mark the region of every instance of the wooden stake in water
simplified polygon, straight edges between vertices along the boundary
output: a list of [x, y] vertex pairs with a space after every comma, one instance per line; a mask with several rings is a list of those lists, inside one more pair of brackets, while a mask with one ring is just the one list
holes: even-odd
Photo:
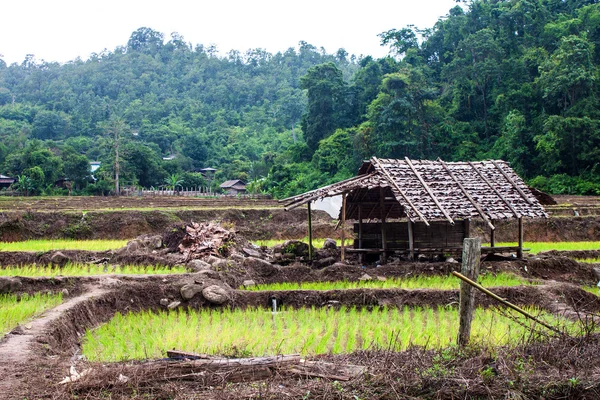
[[[463, 346], [467, 345], [470, 339], [471, 326], [475, 307], [475, 299], [473, 287], [465, 282], [461, 281], [460, 291], [459, 312], [460, 320], [459, 325], [458, 342], [459, 346]], [[472, 281], [476, 282], [478, 278], [479, 272], [481, 249], [481, 239], [477, 238], [465, 238], [463, 244], [461, 273]]]

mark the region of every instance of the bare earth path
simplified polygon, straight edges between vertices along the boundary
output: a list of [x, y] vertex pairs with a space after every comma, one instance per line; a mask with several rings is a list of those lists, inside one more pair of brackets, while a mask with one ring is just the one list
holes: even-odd
[[37, 337], [44, 334], [49, 325], [55, 321], [65, 312], [83, 302], [91, 298], [100, 296], [108, 292], [109, 290], [97, 287], [87, 287], [88, 291], [77, 297], [72, 298], [60, 305], [46, 312], [26, 325], [28, 329], [23, 329], [23, 334], [9, 334], [5, 340], [0, 344], [0, 398], [8, 400], [12, 398], [13, 388], [17, 386], [21, 380], [19, 376], [21, 368], [33, 357], [32, 346], [36, 341]]

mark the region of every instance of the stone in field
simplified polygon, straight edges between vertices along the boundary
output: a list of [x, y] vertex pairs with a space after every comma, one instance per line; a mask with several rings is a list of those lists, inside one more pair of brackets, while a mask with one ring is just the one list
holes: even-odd
[[328, 238], [324, 241], [323, 247], [321, 248], [326, 249], [336, 249], [337, 247], [336, 241], [334, 239]]
[[369, 275], [367, 274], [363, 274], [359, 279], [359, 281], [369, 281], [374, 279]]
[[187, 284], [182, 287], [181, 286], [180, 293], [181, 295], [184, 300], [189, 300], [193, 298], [194, 296], [202, 291], [203, 286], [196, 284]]
[[219, 286], [215, 285], [212, 285], [207, 287], [202, 290], [202, 294], [205, 299], [214, 304], [220, 305], [225, 303], [228, 301], [229, 297], [227, 290]]
[[187, 265], [189, 269], [194, 271], [197, 272], [205, 270], [210, 270], [212, 265], [204, 261], [196, 259], [192, 259], [194, 260], [189, 261]]
[[0, 294], [6, 294], [11, 293], [17, 290], [22, 284], [20, 280], [16, 278], [10, 277], [0, 277]]
[[249, 287], [256, 286], [256, 282], [253, 280], [244, 280], [242, 284], [245, 287]]
[[257, 258], [249, 257], [244, 260], [243, 266], [248, 269], [252, 269], [259, 275], [264, 277], [272, 275], [276, 270], [276, 269], [272, 264], [267, 261]]

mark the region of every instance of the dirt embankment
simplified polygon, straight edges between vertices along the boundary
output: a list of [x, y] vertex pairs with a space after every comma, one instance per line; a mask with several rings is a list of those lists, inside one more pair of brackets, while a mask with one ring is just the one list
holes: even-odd
[[[130, 239], [145, 234], [161, 234], [175, 223], [181, 223], [214, 221], [230, 226], [250, 240], [301, 238], [307, 236], [307, 211], [300, 209], [289, 211], [278, 209], [237, 209], [215, 210], [140, 211], [91, 211], [86, 213], [76, 212], [36, 212], [30, 211], [0, 212], [0, 241], [20, 241], [29, 239], [48, 238], [99, 239]], [[324, 211], [313, 211], [313, 234], [317, 237], [338, 237], [340, 232], [334, 231], [334, 222]]]

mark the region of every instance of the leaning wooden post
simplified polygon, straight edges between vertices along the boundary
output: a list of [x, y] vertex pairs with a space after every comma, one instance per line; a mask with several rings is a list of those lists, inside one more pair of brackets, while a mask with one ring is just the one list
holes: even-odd
[[[491, 229], [490, 234], [490, 247], [495, 247], [495, 229]], [[494, 220], [491, 220], [492, 225], [494, 222]]]
[[518, 245], [517, 256], [519, 259], [523, 258], [523, 218], [519, 216], [518, 221]]
[[343, 193], [342, 196], [342, 213], [341, 218], [342, 216], [341, 223], [342, 230], [341, 233], [341, 261], [344, 262], [345, 260], [345, 234], [346, 212], [346, 201], [347, 193]]
[[[471, 325], [475, 307], [475, 298], [473, 288], [467, 283], [461, 281], [460, 290], [459, 313], [460, 318], [458, 338], [458, 342], [459, 346], [464, 346], [468, 344], [470, 337]], [[481, 238], [465, 238], [463, 244], [461, 273], [473, 281], [477, 281], [479, 273], [480, 258], [481, 250]]]
[[312, 261], [313, 257], [312, 234], [312, 223], [311, 206], [311, 202], [308, 202], [307, 207], [308, 205], [308, 228], [309, 244], [308, 242], [309, 248], [308, 250], [309, 254], [309, 261]]

